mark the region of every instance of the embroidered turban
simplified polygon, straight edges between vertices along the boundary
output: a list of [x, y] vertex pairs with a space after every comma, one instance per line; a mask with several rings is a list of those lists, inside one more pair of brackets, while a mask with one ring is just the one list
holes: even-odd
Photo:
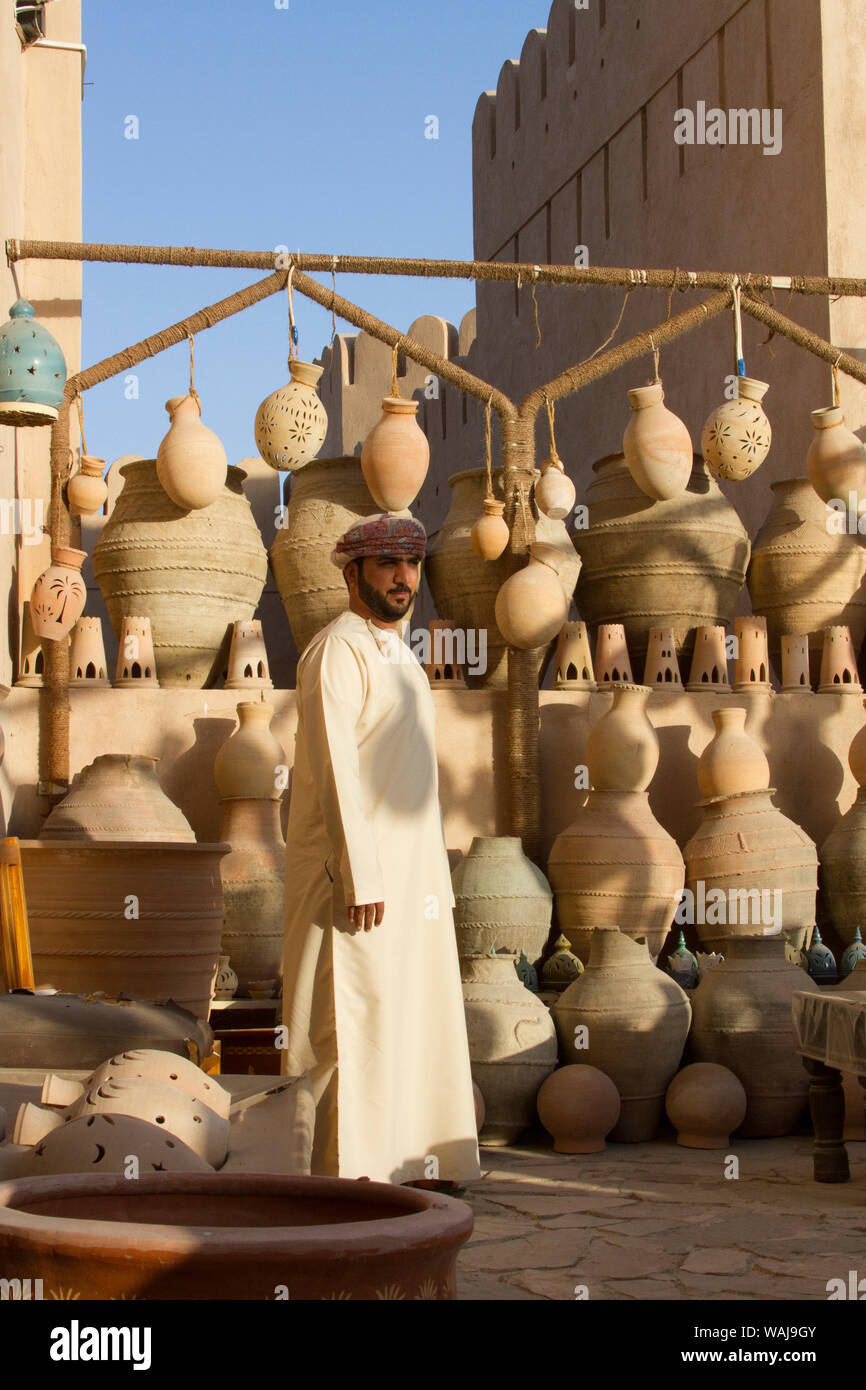
[[349, 560], [359, 559], [368, 555], [408, 555], [421, 559], [425, 557], [427, 536], [425, 529], [421, 522], [407, 514], [380, 513], [367, 518], [351, 527], [337, 542], [331, 554], [332, 562], [342, 569]]

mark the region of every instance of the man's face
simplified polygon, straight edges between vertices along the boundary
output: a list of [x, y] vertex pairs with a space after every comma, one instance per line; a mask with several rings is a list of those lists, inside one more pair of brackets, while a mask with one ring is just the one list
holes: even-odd
[[407, 555], [389, 555], [385, 556], [366, 556], [352, 565], [348, 576], [350, 593], [355, 592], [375, 617], [388, 622], [398, 621], [407, 613], [418, 587], [419, 561], [416, 557]]

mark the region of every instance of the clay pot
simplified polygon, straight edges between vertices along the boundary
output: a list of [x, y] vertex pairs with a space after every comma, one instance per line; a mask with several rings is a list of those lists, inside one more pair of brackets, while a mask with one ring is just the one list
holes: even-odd
[[650, 628], [644, 674], [644, 685], [666, 689], [683, 688], [677, 657], [673, 630], [667, 626]]
[[364, 440], [361, 457], [361, 470], [372, 497], [383, 511], [397, 512], [407, 508], [420, 491], [428, 470], [430, 454], [429, 444], [416, 419], [419, 402], [393, 396], [383, 399], [383, 417]]
[[291, 379], [289, 383], [270, 394], [258, 407], [254, 429], [256, 446], [261, 457], [275, 470], [293, 471], [302, 468], [312, 460], [324, 443], [328, 425], [327, 413], [316, 389], [324, 368], [290, 358], [288, 364]]
[[663, 405], [664, 393], [661, 381], [627, 392], [632, 413], [623, 437], [623, 452], [629, 470], [636, 484], [645, 495], [656, 500], [668, 500], [676, 497], [687, 488], [691, 474], [693, 452], [690, 435], [684, 423]]
[[551, 459], [543, 466], [541, 479], [535, 484], [534, 495], [537, 508], [550, 519], [561, 520], [571, 515], [575, 505], [576, 493], [573, 482], [568, 478], [560, 461]]
[[12, 1132], [12, 1143], [16, 1145], [27, 1146], [40, 1144], [45, 1137], [54, 1130], [63, 1126], [63, 1116], [55, 1112], [37, 1106], [30, 1102], [25, 1102], [18, 1108]]
[[747, 1093], [747, 1110], [738, 1137], [778, 1137], [795, 1132], [807, 1108], [808, 1078], [795, 1046], [791, 999], [797, 991], [820, 989], [800, 968], [786, 961], [784, 936], [739, 936], [728, 939], [724, 961], [705, 976], [692, 996], [693, 1020], [688, 1052], [690, 1062], [712, 1062], [726, 1067], [736, 1075]]
[[79, 471], [71, 477], [67, 485], [67, 498], [70, 512], [79, 515], [89, 515], [97, 513], [104, 507], [108, 494], [108, 488], [103, 476], [105, 468], [105, 459], [83, 455], [81, 458]]
[[222, 954], [219, 958], [214, 984], [214, 999], [224, 1001], [232, 999], [238, 991], [239, 985], [239, 980], [238, 976], [230, 964], [230, 954]]
[[59, 641], [67, 637], [82, 614], [86, 599], [86, 590], [80, 567], [86, 558], [86, 552], [71, 548], [54, 546], [52, 550], [52, 564], [36, 580], [30, 598], [30, 613], [33, 631], [37, 638]]
[[14, 1176], [22, 1178], [77, 1173], [128, 1174], [130, 1156], [135, 1155], [139, 1173], [166, 1172], [213, 1172], [212, 1165], [181, 1140], [146, 1120], [119, 1114], [98, 1114], [62, 1123], [27, 1153], [20, 1155], [14, 1167]]
[[527, 564], [505, 580], [495, 599], [496, 623], [507, 644], [525, 650], [545, 647], [561, 630], [568, 613], [569, 597], [560, 578], [560, 571], [565, 570], [567, 583], [572, 566], [557, 547], [541, 542], [532, 542]]
[[820, 848], [821, 882], [822, 898], [837, 934], [847, 946], [854, 941], [856, 929], [862, 925], [866, 911], [866, 790], [861, 785], [854, 803], [836, 824]]
[[92, 1087], [64, 1112], [64, 1121], [100, 1114], [130, 1115], [157, 1125], [186, 1144], [216, 1168], [224, 1162], [228, 1150], [229, 1116], [221, 1116], [176, 1085], [138, 1076], [112, 1077]]
[[[704, 950], [726, 953], [730, 942], [745, 934], [782, 931], [797, 950], [803, 946], [815, 921], [818, 859], [815, 846], [806, 833], [772, 804], [772, 788], [716, 797], [702, 803], [702, 822], [683, 850], [686, 867], [686, 887], [694, 896], [697, 911], [696, 930]], [[699, 921], [701, 915], [713, 917], [711, 921]], [[717, 898], [714, 890], [720, 891], [724, 898]], [[781, 924], [778, 920], [777, 905], [781, 912]]]
[[122, 993], [140, 999], [171, 999], [197, 1017], [207, 1017], [218, 957], [223, 907], [218, 863], [229, 847], [221, 844], [167, 843], [111, 840], [104, 842], [20, 841], [35, 974], [66, 993], [103, 991], [115, 997]]
[[70, 685], [109, 687], [110, 682], [107, 676], [107, 666], [102, 633], [101, 618], [81, 616], [73, 629], [70, 648]]
[[214, 504], [223, 492], [227, 475], [227, 460], [224, 448], [217, 435], [202, 423], [200, 403], [194, 396], [189, 395], [170, 398], [165, 407], [170, 417], [170, 428], [159, 445], [156, 462], [156, 471], [159, 482], [171, 501], [183, 511], [206, 508]]
[[668, 1088], [665, 1101], [667, 1115], [677, 1132], [677, 1143], [685, 1147], [703, 1149], [728, 1148], [731, 1134], [738, 1130], [746, 1115], [747, 1105], [746, 1092], [736, 1075], [726, 1067], [713, 1063], [695, 1063], [686, 1067], [676, 1075]]
[[649, 786], [659, 764], [659, 740], [646, 712], [647, 701], [652, 692], [651, 687], [622, 683], [612, 686], [613, 700], [610, 709], [590, 730], [586, 745], [586, 762], [591, 783], [594, 789], [634, 792], [644, 792]]
[[770, 784], [770, 769], [768, 761], [759, 744], [745, 732], [746, 709], [733, 707], [713, 710], [712, 715], [715, 733], [698, 760], [697, 775], [701, 795], [706, 798], [767, 789]]
[[725, 629], [721, 625], [700, 626], [695, 632], [693, 657], [686, 690], [690, 692], [705, 690], [713, 690], [721, 692], [729, 692], [731, 688], [728, 678], [728, 664]]
[[[866, 785], [866, 723], [854, 736], [849, 747], [848, 760], [850, 768], [856, 780], [861, 787]], [[866, 708], [866, 700], [864, 700], [864, 708]]]
[[652, 964], [644, 941], [632, 941], [615, 927], [599, 926], [594, 934], [592, 948], [584, 973], [564, 992], [552, 1010], [564, 1065], [576, 1059], [599, 1068], [615, 1083], [621, 1098], [620, 1119], [609, 1136], [613, 1142], [640, 1142], [654, 1139], [661, 1121], [665, 1091], [679, 1065], [689, 1028], [691, 1009], [686, 993], [667, 975]]
[[625, 632], [623, 624], [600, 624], [597, 633], [595, 663], [597, 686], [602, 689], [606, 684], [624, 682], [630, 684], [634, 684]]
[[463, 667], [459, 659], [459, 635], [455, 633], [453, 623], [446, 619], [433, 619], [428, 625], [429, 648], [427, 654], [429, 658], [422, 661], [430, 686], [445, 686], [465, 689], [466, 685]]
[[773, 689], [769, 677], [769, 664], [767, 622], [764, 617], [736, 617], [735, 626], [736, 652], [733, 690], [738, 693], [758, 689], [768, 692]]
[[129, 841], [195, 843], [195, 835], [182, 811], [168, 798], [157, 779], [155, 758], [120, 754], [102, 754], [77, 774], [68, 793], [50, 812], [38, 836], [41, 841], [80, 843], [87, 840], [99, 842]]
[[0, 1188], [0, 1266], [26, 1278], [42, 1278], [47, 1298], [198, 1300], [273, 1300], [280, 1288], [294, 1301], [329, 1299], [455, 1299], [456, 1259], [474, 1224], [470, 1207], [437, 1193], [388, 1184], [335, 1178], [293, 1177], [228, 1172], [141, 1175], [134, 1183], [121, 1176], [74, 1175], [4, 1182]]
[[221, 800], [245, 798], [280, 800], [282, 794], [277, 785], [280, 769], [286, 767], [286, 755], [282, 746], [269, 730], [274, 713], [274, 706], [264, 701], [242, 701], [237, 706], [239, 726], [219, 749], [214, 762], [214, 777]]
[[545, 1128], [554, 1138], [554, 1151], [565, 1153], [591, 1153], [605, 1151], [605, 1137], [618, 1121], [621, 1107], [619, 1093], [610, 1078], [595, 1067], [570, 1063], [559, 1068], [541, 1085], [537, 1099], [538, 1115]]
[[460, 964], [472, 1076], [483, 1093], [486, 1108], [485, 1123], [479, 1135], [479, 1143], [496, 1147], [512, 1143], [534, 1120], [537, 1094], [542, 1082], [556, 1067], [557, 1054], [556, 1039], [549, 1011], [519, 980], [514, 969], [515, 957], [511, 954], [465, 958]]
[[772, 431], [761, 402], [768, 388], [767, 383], [743, 376], [737, 378], [738, 397], [724, 403], [710, 414], [703, 427], [701, 439], [702, 454], [712, 475], [730, 481], [741, 481], [752, 475], [765, 459], [771, 445]]
[[654, 626], [671, 627], [684, 664], [690, 659], [696, 627], [730, 624], [745, 575], [750, 550], [748, 535], [735, 509], [709, 474], [703, 460], [696, 456], [687, 489], [668, 501], [650, 502], [632, 479], [621, 454], [603, 459], [594, 465], [595, 478], [586, 493], [590, 526], [574, 535], [584, 563], [576, 595], [580, 612], [594, 632], [599, 623], [624, 623], [635, 670], [643, 670], [649, 631]]
[[[89, 1073], [119, 1048], [156, 1048], [170, 1051], [183, 1058], [190, 1056], [203, 1060], [212, 1052], [213, 1035], [208, 1025], [176, 1005], [159, 1005], [126, 999], [123, 1004], [64, 992], [56, 995], [0, 994], [0, 1050], [8, 1067], [75, 1068]], [[33, 923], [33, 862], [43, 861], [62, 862], [68, 852], [48, 851], [41, 843], [30, 842], [30, 857], [24, 856], [25, 887]], [[187, 930], [176, 919], [172, 930]], [[69, 887], [68, 873], [63, 886]]]
[[[110, 1078], [129, 1078], [148, 1079], [172, 1086], [192, 1097], [224, 1119], [229, 1117], [232, 1097], [217, 1080], [204, 1073], [193, 1061], [163, 1050], [139, 1048], [133, 1048], [114, 1055], [95, 1069], [81, 1090], [82, 1095], [89, 1089], [99, 1086]], [[43, 1087], [43, 1101], [48, 1101]]]
[[619, 926], [626, 937], [645, 938], [651, 955], [658, 956], [670, 929], [683, 887], [686, 872], [678, 845], [653, 816], [647, 792], [592, 790], [570, 825], [555, 838], [547, 863], [548, 876], [554, 892], [558, 924], [578, 957], [586, 962], [597, 926]]
[[817, 683], [823, 630], [827, 626], [844, 624], [850, 628], [856, 651], [860, 649], [866, 629], [866, 589], [862, 583], [866, 569], [866, 548], [862, 537], [827, 529], [834, 515], [805, 478], [772, 483], [774, 502], [755, 540], [747, 581], [754, 612], [767, 618], [770, 659], [779, 670], [781, 635], [809, 633], [812, 683]]
[[862, 695], [863, 691], [860, 682], [856, 656], [849, 629], [845, 626], [830, 626], [824, 630], [818, 693], [840, 693]]
[[[487, 481], [485, 468], [460, 471], [449, 478], [452, 494], [451, 506], [443, 524], [431, 538], [427, 554], [426, 573], [438, 612], [449, 617], [463, 631], [487, 629], [487, 670], [481, 675], [466, 674], [469, 687], [504, 688], [507, 683], [506, 643], [496, 624], [495, 605], [497, 595], [509, 576], [524, 567], [525, 559], [506, 550], [497, 561], [479, 560], [471, 545], [471, 532], [479, 513]], [[562, 556], [559, 574], [566, 600], [570, 599], [582, 563], [563, 521], [553, 521], [539, 513], [535, 520], [537, 542], [555, 546]], [[502, 470], [493, 470], [494, 495], [502, 500]], [[543, 661], [543, 653], [539, 653], [539, 669]]]
[[150, 618], [127, 615], [122, 618], [118, 646], [118, 652], [114, 684], [116, 688], [158, 688], [159, 682], [157, 677], [152, 628]]
[[811, 484], [823, 503], [842, 502], [845, 509], [854, 510], [855, 525], [866, 504], [866, 447], [852, 430], [847, 427], [842, 409], [838, 406], [812, 410], [812, 421], [816, 432], [807, 454], [807, 470]]
[[520, 837], [493, 837], [475, 836], [467, 853], [454, 868], [451, 878], [455, 902], [453, 912], [459, 957], [486, 956], [495, 950], [517, 956], [523, 949], [531, 962], [540, 956], [549, 936], [553, 901], [552, 890], [543, 873], [523, 853]]
[[470, 539], [473, 551], [481, 559], [491, 561], [499, 558], [507, 547], [510, 535], [509, 528], [503, 517], [505, 502], [493, 497], [485, 497], [483, 501], [483, 514], [475, 523], [470, 533]]
[[267, 557], [242, 484], [245, 473], [230, 467], [225, 485], [213, 505], [185, 513], [168, 498], [159, 483], [153, 459], [123, 465], [124, 485], [93, 553], [94, 570], [116, 634], [124, 615], [150, 617], [161, 685], [202, 688], [223, 671], [232, 623], [253, 617], [267, 574]]
[[251, 993], [252, 982], [264, 979], [275, 981], [282, 978], [283, 924], [285, 905], [285, 845], [281, 828], [279, 799], [225, 799], [221, 838], [232, 847], [220, 864], [224, 909], [222, 929], [222, 949], [229, 953], [239, 982], [238, 994]]
[[782, 677], [782, 689], [784, 693], [812, 693], [810, 679], [809, 640], [807, 634], [782, 635], [780, 640]]
[[267, 653], [260, 619], [234, 623], [233, 627], [226, 678], [224, 688], [230, 690], [257, 689], [273, 689], [273, 684], [269, 672]]
[[592, 691], [597, 689], [593, 667], [593, 663], [586, 624], [581, 621], [565, 623], [558, 637], [554, 665], [554, 689], [580, 689]]

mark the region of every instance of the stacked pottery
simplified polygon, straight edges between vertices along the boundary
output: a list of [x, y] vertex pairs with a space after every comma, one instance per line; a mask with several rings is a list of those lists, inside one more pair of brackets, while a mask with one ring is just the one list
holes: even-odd
[[740, 518], [707, 470], [704, 461], [696, 456], [687, 489], [667, 501], [651, 501], [633, 481], [622, 455], [612, 455], [594, 464], [595, 478], [586, 493], [590, 525], [574, 537], [584, 563], [576, 595], [581, 613], [593, 631], [602, 623], [623, 623], [636, 670], [643, 671], [649, 632], [652, 627], [670, 627], [686, 670], [698, 626], [729, 625], [744, 581], [749, 555], [749, 540]]
[[770, 935], [784, 934], [797, 950], [803, 946], [814, 924], [818, 861], [815, 846], [804, 831], [773, 805], [769, 765], [760, 747], [745, 731], [745, 709], [714, 710], [715, 735], [698, 762], [698, 782], [703, 795], [701, 824], [684, 849], [687, 891], [692, 895], [698, 936], [705, 950], [726, 953], [731, 939], [760, 932]]
[[[487, 630], [487, 668], [483, 674], [466, 676], [470, 687], [503, 688], [507, 682], [506, 642], [496, 623], [495, 606], [498, 593], [507, 579], [525, 566], [525, 557], [515, 555], [507, 550], [495, 561], [478, 558], [472, 544], [471, 533], [479, 515], [487, 483], [486, 469], [472, 469], [459, 472], [449, 478], [452, 494], [451, 506], [443, 524], [431, 538], [427, 553], [426, 573], [438, 613], [448, 615], [461, 630]], [[571, 598], [581, 563], [564, 522], [548, 518], [533, 507], [536, 542], [555, 547], [562, 557], [556, 569], [567, 601]], [[492, 473], [494, 497], [503, 500], [502, 469]], [[539, 668], [544, 654], [539, 652]]]
[[593, 935], [592, 950], [584, 973], [562, 994], [553, 1011], [563, 1065], [578, 1061], [600, 1069], [613, 1081], [621, 1097], [620, 1119], [609, 1137], [615, 1142], [642, 1142], [654, 1139], [661, 1121], [666, 1089], [678, 1068], [689, 1029], [692, 1008], [684, 991], [651, 961], [644, 940], [633, 941], [613, 926], [599, 926]]
[[849, 626], [856, 651], [860, 649], [866, 629], [866, 546], [862, 537], [836, 525], [837, 516], [821, 499], [807, 479], [795, 479], [773, 483], [774, 502], [756, 538], [747, 577], [753, 612], [767, 618], [770, 659], [780, 671], [780, 642], [783, 635], [809, 634], [812, 683], [818, 682], [823, 628], [834, 625]]
[[240, 725], [217, 753], [213, 771], [223, 808], [222, 840], [232, 847], [220, 865], [224, 905], [221, 949], [230, 955], [239, 994], [247, 995], [251, 981], [281, 978], [285, 884], [285, 845], [281, 829], [279, 774], [287, 759], [284, 750], [269, 730], [274, 707], [265, 702], [240, 702], [237, 707]]
[[735, 936], [727, 941], [724, 961], [705, 976], [692, 996], [693, 1020], [688, 1053], [690, 1061], [722, 1065], [734, 1073], [746, 1091], [747, 1109], [739, 1135], [750, 1138], [783, 1136], [794, 1132], [805, 1114], [808, 1094], [808, 1078], [796, 1049], [792, 1013], [792, 998], [797, 991], [818, 991], [819, 987], [802, 969], [786, 961], [784, 939], [780, 936], [752, 936]]
[[244, 470], [229, 467], [226, 483], [213, 505], [185, 512], [167, 496], [157, 477], [154, 460], [139, 460], [121, 467], [125, 483], [93, 553], [94, 570], [116, 634], [125, 616], [150, 617], [161, 685], [200, 688], [210, 683], [224, 668], [232, 623], [253, 618], [267, 575], [267, 557], [243, 487]]
[[172, 397], [165, 405], [171, 419], [170, 428], [160, 444], [157, 455], [156, 472], [160, 483], [167, 495], [178, 508], [185, 511], [211, 507], [221, 495], [226, 483], [228, 461], [220, 439], [201, 422], [201, 407], [197, 396]]
[[848, 761], [858, 785], [857, 796], [852, 806], [839, 820], [820, 848], [822, 898], [838, 936], [847, 945], [855, 941], [855, 934], [866, 918], [866, 725], [854, 737], [849, 748]]
[[520, 837], [489, 837], [475, 836], [468, 852], [454, 868], [451, 878], [455, 901], [453, 915], [460, 959], [487, 955], [495, 951], [517, 954], [524, 950], [531, 962], [540, 957], [550, 932], [553, 896], [545, 875], [523, 853]]
[[613, 702], [609, 711], [591, 730], [587, 744], [586, 759], [592, 788], [571, 825], [555, 839], [548, 861], [548, 874], [554, 891], [559, 925], [578, 957], [585, 962], [597, 927], [618, 926], [628, 937], [645, 939], [653, 957], [658, 955], [670, 928], [684, 882], [684, 865], [678, 846], [652, 815], [647, 790], [659, 761], [658, 737], [645, 712], [650, 688], [622, 684], [613, 686]]

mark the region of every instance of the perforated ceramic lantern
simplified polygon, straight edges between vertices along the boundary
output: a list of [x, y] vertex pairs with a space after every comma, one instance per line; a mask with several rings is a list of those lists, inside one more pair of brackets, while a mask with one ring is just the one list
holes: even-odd
[[0, 424], [19, 427], [50, 424], [57, 419], [66, 381], [66, 364], [59, 345], [51, 333], [34, 319], [34, 308], [26, 300], [18, 299], [10, 308], [10, 320], [0, 328]]
[[295, 471], [306, 465], [316, 456], [325, 440], [328, 424], [327, 414], [316, 390], [323, 368], [295, 359], [289, 359], [290, 382], [272, 393], [259, 405], [255, 420], [255, 441], [261, 457], [275, 470]]

